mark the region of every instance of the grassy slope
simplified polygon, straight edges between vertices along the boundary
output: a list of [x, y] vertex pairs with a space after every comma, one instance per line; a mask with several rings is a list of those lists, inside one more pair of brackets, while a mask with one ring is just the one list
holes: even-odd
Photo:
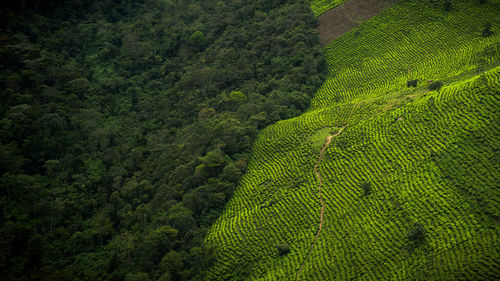
[[[462, 1], [453, 1], [453, 11], [448, 13], [439, 6], [414, 2], [399, 4], [328, 45], [326, 49], [331, 71], [330, 78], [315, 96], [311, 110], [299, 117], [277, 123], [263, 131], [256, 142], [248, 170], [224, 213], [212, 228], [206, 240], [218, 248], [218, 259], [207, 276], [208, 280], [240, 279], [263, 280], [294, 280], [300, 267], [304, 264], [300, 280], [363, 279], [433, 280], [490, 279], [500, 276], [498, 263], [500, 259], [499, 228], [500, 136], [499, 120], [500, 56], [500, 31], [487, 38], [480, 37], [482, 27], [487, 20], [499, 27], [498, 1], [483, 5]], [[321, 205], [317, 193], [317, 182], [313, 170], [325, 136], [335, 133], [343, 124], [348, 124], [341, 136], [333, 139], [320, 166], [325, 202], [325, 221], [320, 235], [309, 256], [311, 244], [318, 229]], [[407, 237], [417, 222], [426, 229], [425, 242], [412, 250]], [[446, 84], [440, 91], [426, 91], [427, 80], [440, 80]], [[373, 184], [373, 193], [365, 197], [358, 185], [365, 179]], [[280, 257], [274, 244], [288, 244], [292, 252]], [[421, 79], [420, 87], [407, 89], [406, 82], [410, 79]]]
[[311, 8], [314, 14], [314, 15], [318, 16], [323, 13], [347, 1], [348, 0], [312, 0], [311, 3]]

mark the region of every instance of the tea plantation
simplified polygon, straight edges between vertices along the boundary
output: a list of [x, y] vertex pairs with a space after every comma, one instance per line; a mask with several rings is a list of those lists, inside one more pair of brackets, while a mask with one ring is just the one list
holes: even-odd
[[311, 3], [311, 8], [314, 14], [317, 16], [341, 4], [347, 0], [312, 0]]
[[[296, 118], [281, 121], [263, 130], [255, 143], [247, 171], [221, 216], [211, 228], [205, 241], [216, 249], [216, 259], [204, 278], [208, 280], [498, 280], [500, 276], [500, 154], [500, 1], [407, 1], [398, 2], [377, 16], [330, 43], [324, 48], [329, 68], [329, 76], [313, 99], [309, 111]], [[320, 14], [318, 6], [327, 1], [312, 1], [315, 14]]]

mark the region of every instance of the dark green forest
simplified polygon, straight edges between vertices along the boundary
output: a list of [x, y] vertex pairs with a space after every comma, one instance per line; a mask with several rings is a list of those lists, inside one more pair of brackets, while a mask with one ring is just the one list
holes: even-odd
[[170, 0], [105, 0], [19, 1], [9, 0], [0, 3], [0, 280], [203, 280], [203, 271], [212, 261], [214, 249], [204, 243], [206, 231], [219, 215], [245, 170], [252, 142], [259, 130], [272, 123], [299, 115], [308, 107], [310, 98], [323, 81], [326, 69], [315, 28], [317, 21], [305, 0], [236, 0], [232, 1]]

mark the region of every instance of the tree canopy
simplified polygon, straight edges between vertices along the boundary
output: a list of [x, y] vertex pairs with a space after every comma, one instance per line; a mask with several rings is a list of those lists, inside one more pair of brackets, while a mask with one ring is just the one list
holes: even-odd
[[237, 1], [92, 1], [27, 1], [2, 1], [0, 24], [0, 279], [5, 280], [71, 280], [203, 280], [202, 270], [210, 263], [213, 250], [203, 243], [206, 230], [218, 216], [245, 170], [252, 141], [260, 129], [279, 120], [296, 116], [307, 108], [311, 96], [322, 82], [325, 66], [315, 29], [316, 21], [306, 1], [241, 0]]

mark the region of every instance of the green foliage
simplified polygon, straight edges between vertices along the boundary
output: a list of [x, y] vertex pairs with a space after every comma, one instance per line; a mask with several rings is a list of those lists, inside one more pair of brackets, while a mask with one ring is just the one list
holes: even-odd
[[410, 249], [414, 248], [424, 243], [425, 241], [426, 232], [424, 226], [419, 223], [415, 223], [408, 234], [408, 239], [410, 243]]
[[212, 117], [216, 112], [214, 108], [203, 108], [199, 111], [198, 116], [198, 118], [202, 120]]
[[230, 164], [225, 166], [221, 174], [222, 179], [223, 179], [226, 181], [231, 182], [235, 184], [237, 184], [242, 174], [242, 171], [233, 163]]
[[225, 159], [224, 158], [224, 154], [222, 150], [220, 149], [216, 149], [207, 153], [206, 156], [200, 158], [200, 160], [205, 166], [209, 168], [212, 167], [218, 167], [224, 164]]
[[359, 187], [363, 190], [363, 196], [366, 196], [371, 194], [372, 190], [372, 186], [371, 182], [364, 181], [362, 182], [361, 183]]
[[191, 43], [199, 49], [201, 49], [205, 46], [206, 42], [206, 37], [204, 33], [200, 31], [196, 31], [191, 35], [190, 39]]
[[183, 259], [182, 255], [174, 251], [167, 252], [161, 261], [160, 266], [163, 272], [171, 272], [169, 273], [175, 276], [178, 276], [182, 268], [183, 264]]
[[411, 80], [408, 80], [406, 85], [408, 86], [406, 87], [416, 87], [418, 85], [419, 79], [415, 79]]
[[492, 26], [491, 22], [486, 22], [484, 25], [482, 32], [483, 33], [481, 33], [483, 37], [488, 37], [492, 35], [493, 34], [492, 29], [491, 31]]
[[[241, 1], [2, 1], [0, 16], [0, 280], [296, 280], [297, 269], [304, 265], [301, 280], [356, 279], [389, 280], [483, 280], [498, 277], [499, 243], [498, 231], [499, 133], [498, 119], [499, 73], [498, 33], [478, 37], [482, 26], [498, 26], [498, 0], [479, 5], [471, 1], [453, 0], [450, 13], [443, 13], [443, 1], [403, 1], [325, 47], [330, 75], [322, 87], [324, 64], [314, 28], [317, 23], [304, 1]], [[314, 167], [326, 138], [347, 123], [345, 131], [331, 141], [318, 168], [323, 183], [324, 221], [317, 239], [321, 205]], [[423, 81], [445, 81], [447, 86], [438, 92], [406, 88], [405, 83], [412, 78], [408, 69]], [[358, 184], [368, 178], [378, 191], [360, 200]], [[342, 1], [312, 1], [316, 15], [338, 4]], [[301, 115], [319, 86], [309, 111]], [[276, 258], [277, 245], [283, 246], [282, 256]], [[412, 252], [404, 251], [406, 245], [414, 245]], [[257, 136], [258, 130], [276, 122]]]
[[[330, 75], [313, 99], [310, 110], [298, 117], [281, 121], [263, 130], [255, 142], [246, 172], [221, 216], [211, 227], [206, 240], [217, 249], [214, 263], [207, 272], [208, 280], [453, 280], [470, 280], [492, 279], [500, 274], [497, 268], [500, 247], [497, 222], [499, 193], [496, 187], [500, 173], [498, 157], [500, 128], [498, 123], [500, 76], [500, 57], [495, 51], [500, 37], [496, 33], [486, 39], [477, 35], [484, 22], [491, 21], [495, 27], [499, 20], [493, 3], [478, 5], [473, 1], [453, 1], [452, 13], [443, 13], [443, 1], [399, 1], [383, 13], [329, 44], [325, 49]], [[439, 91], [428, 91], [423, 87], [407, 88], [406, 83], [414, 77], [446, 83]], [[360, 200], [360, 183], [369, 179], [374, 192]], [[332, 136], [347, 123], [340, 136], [332, 137], [320, 163], [318, 158], [327, 136]], [[293, 252], [276, 258], [277, 246], [286, 240]], [[323, 186], [318, 197], [319, 181]]]
[[307, 4], [300, 1], [64, 1], [8, 1], [0, 2], [0, 235], [0, 280], [203, 280], [203, 272], [212, 262], [214, 254], [204, 241], [207, 229], [217, 219], [246, 167], [249, 150], [258, 130], [274, 122], [299, 115], [307, 108], [311, 95], [321, 84], [323, 77], [321, 49], [314, 31], [316, 22]]
[[246, 100], [247, 98], [247, 97], [243, 92], [239, 91], [231, 91], [230, 96], [229, 94], [229, 99], [236, 102], [242, 102]]
[[431, 83], [426, 87], [430, 90], [433, 91], [439, 91], [443, 85], [443, 83], [439, 81], [435, 81]]
[[444, 9], [446, 12], [450, 12], [452, 9], [452, 5], [451, 1], [447, 0], [445, 1], [444, 1], [443, 5]]
[[278, 254], [281, 256], [288, 254], [290, 251], [290, 247], [286, 244], [276, 244], [275, 246], [278, 251]]
[[347, 0], [311, 0], [311, 8], [315, 16], [318, 16], [327, 11], [341, 4]]
[[148, 281], [150, 280], [148, 274], [143, 272], [140, 272], [136, 273], [128, 273], [125, 277], [125, 281]]
[[[454, 1], [454, 10], [443, 21], [434, 19], [443, 17], [442, 9], [434, 4], [442, 5], [442, 1], [430, 1], [424, 3], [407, 6], [410, 12], [403, 12], [400, 5], [394, 5], [384, 13], [384, 24], [392, 26], [390, 32], [382, 28], [380, 19], [374, 18], [324, 47], [329, 65], [336, 65], [336, 71], [342, 72], [326, 80], [322, 87], [326, 91], [319, 91], [311, 101], [312, 108], [316, 109], [333, 102], [343, 102], [353, 97], [364, 98], [381, 96], [388, 92], [396, 93], [410, 80], [417, 78], [421, 81], [444, 81], [478, 66], [476, 59], [469, 59], [479, 57], [488, 48], [497, 49], [496, 34], [485, 39], [479, 36], [480, 28], [484, 23], [490, 21], [494, 27], [500, 21], [491, 12], [496, 4], [477, 5], [469, 1]], [[482, 65], [484, 71], [491, 68], [499, 57], [496, 53], [484, 59], [486, 65]], [[474, 45], [472, 49], [462, 44], [465, 40]], [[423, 28], [414, 28], [412, 22], [421, 24]], [[396, 11], [405, 16], [392, 16]], [[396, 71], [386, 71], [389, 66]], [[376, 50], [375, 52], [368, 49], [367, 45]], [[358, 30], [360, 35], [355, 35]]]

